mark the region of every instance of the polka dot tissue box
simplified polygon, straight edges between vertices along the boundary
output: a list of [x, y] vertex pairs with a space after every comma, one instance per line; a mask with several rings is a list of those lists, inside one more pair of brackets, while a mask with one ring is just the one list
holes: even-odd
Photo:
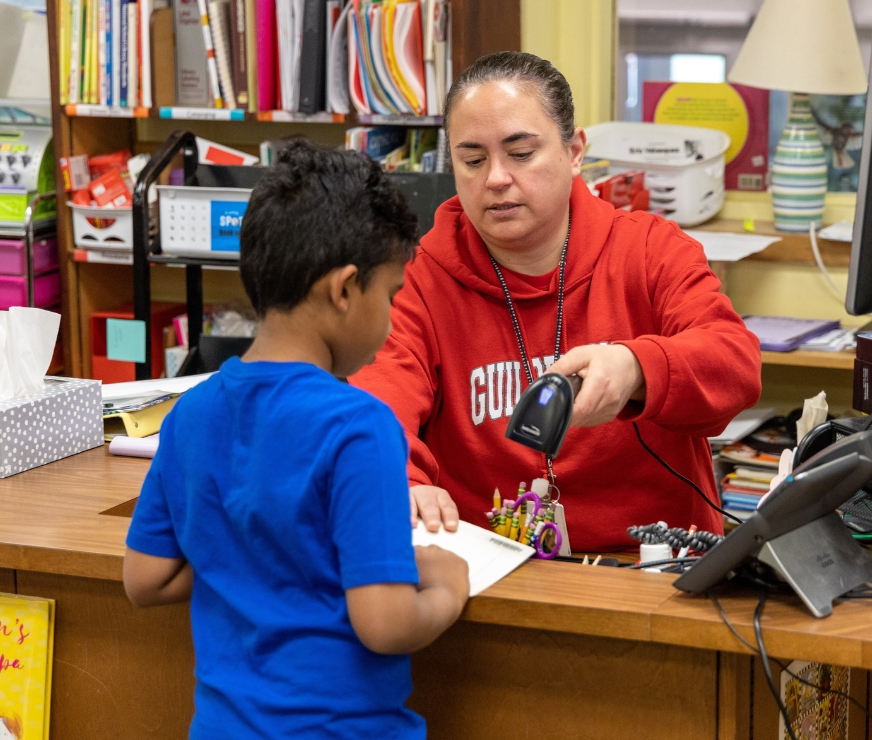
[[45, 378], [45, 387], [40, 391], [0, 402], [0, 478], [4, 478], [98, 446], [103, 444], [102, 400], [100, 380], [58, 378], [49, 376]]

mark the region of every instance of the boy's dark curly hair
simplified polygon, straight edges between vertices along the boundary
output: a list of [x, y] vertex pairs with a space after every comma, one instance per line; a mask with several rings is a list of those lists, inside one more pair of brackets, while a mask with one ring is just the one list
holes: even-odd
[[303, 300], [315, 282], [333, 269], [350, 264], [358, 266], [361, 289], [365, 289], [374, 269], [389, 262], [406, 262], [412, 257], [417, 240], [417, 218], [398, 189], [393, 185], [377, 163], [359, 152], [331, 150], [299, 136], [290, 140], [278, 155], [276, 164], [267, 171], [252, 193], [243, 221], [241, 232], [240, 273], [246, 291], [258, 316], [263, 317], [269, 309], [290, 310]]

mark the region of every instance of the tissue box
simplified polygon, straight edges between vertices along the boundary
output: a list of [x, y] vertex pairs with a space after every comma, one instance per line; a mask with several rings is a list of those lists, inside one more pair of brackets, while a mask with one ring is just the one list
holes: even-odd
[[102, 445], [103, 433], [101, 382], [93, 380], [46, 377], [46, 388], [37, 393], [0, 402], [0, 478], [4, 478], [59, 459]]

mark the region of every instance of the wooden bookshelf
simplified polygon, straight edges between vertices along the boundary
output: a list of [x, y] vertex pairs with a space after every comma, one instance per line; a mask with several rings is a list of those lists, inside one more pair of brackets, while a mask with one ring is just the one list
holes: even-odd
[[[735, 219], [716, 219], [692, 228], [696, 230], [723, 233], [741, 233], [763, 236], [778, 236], [780, 241], [775, 242], [762, 251], [744, 258], [745, 260], [765, 262], [788, 263], [806, 265], [816, 265], [808, 233], [778, 232], [771, 222], [755, 221], [755, 227], [753, 232], [745, 231], [743, 221]], [[817, 242], [824, 264], [829, 267], [845, 267], [849, 265], [851, 247], [850, 243], [829, 240], [818, 237]]]
[[[154, 140], [154, 132], [171, 133], [171, 125], [255, 154], [258, 142], [300, 133], [334, 146], [343, 129], [357, 124], [427, 126], [440, 126], [440, 117], [334, 115], [322, 113], [307, 116], [283, 111], [248, 112], [210, 109], [154, 108], [123, 109], [89, 105], [60, 106], [57, 16], [60, 0], [48, 0], [46, 11], [48, 29], [54, 147], [57, 158], [83, 154], [99, 154], [127, 148], [134, 154], [153, 151], [162, 142]], [[75, 261], [71, 215], [68, 208], [59, 208], [58, 236], [61, 259], [63, 312], [66, 317], [63, 341], [67, 374], [87, 378], [90, 373], [90, 314], [130, 302], [132, 295], [132, 267], [125, 265]], [[503, 50], [521, 50], [521, 0], [452, 0], [452, 57], [455, 76], [482, 54]], [[163, 300], [184, 300], [184, 283], [172, 268], [153, 266], [153, 283], [161, 286]], [[212, 276], [222, 295], [244, 296], [237, 276], [228, 273], [220, 278]], [[58, 192], [60, 202], [67, 202], [66, 193]], [[58, 168], [57, 183], [63, 182]]]
[[796, 350], [791, 352], [781, 352], [761, 351], [763, 365], [776, 365], [815, 368], [846, 370], [853, 371], [855, 355], [854, 350], [839, 352], [829, 352], [806, 350]]

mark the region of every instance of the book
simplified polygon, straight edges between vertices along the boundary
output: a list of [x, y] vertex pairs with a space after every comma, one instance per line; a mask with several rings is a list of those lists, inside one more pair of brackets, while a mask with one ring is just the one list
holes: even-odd
[[139, 18], [140, 40], [139, 46], [140, 52], [140, 69], [141, 79], [140, 90], [142, 107], [151, 108], [153, 104], [152, 86], [151, 39], [151, 32], [152, 0], [139, 0], [140, 13]]
[[326, 0], [304, 0], [303, 9], [299, 75], [299, 112], [312, 114], [325, 109], [325, 86], [326, 80], [325, 57], [327, 26]]
[[235, 102], [239, 108], [248, 109], [248, 78], [246, 36], [246, 0], [229, 0], [229, 21], [228, 34], [230, 45], [231, 68], [232, 74], [232, 85], [235, 95]]
[[215, 54], [214, 40], [209, 20], [207, 0], [197, 0], [200, 17], [200, 24], [206, 52], [206, 65], [210, 90], [210, 101], [213, 107], [220, 109], [224, 107], [224, 102], [222, 97]]
[[131, 2], [127, 4], [128, 18], [128, 76], [127, 105], [131, 108], [138, 107], [139, 97], [139, 80], [138, 25], [139, 21], [138, 2]]
[[120, 18], [121, 12], [121, 0], [110, 0], [111, 6], [110, 16], [111, 34], [110, 55], [112, 60], [111, 79], [111, 93], [112, 105], [120, 105], [121, 85], [121, 22]]
[[172, 3], [174, 26], [176, 63], [175, 104], [184, 107], [206, 107], [210, 105], [208, 76], [205, 46], [197, 0], [179, 0]]
[[759, 451], [746, 444], [741, 442], [737, 442], [726, 446], [720, 450], [719, 455], [723, 459], [743, 464], [748, 464], [777, 470], [779, 465], [780, 456], [773, 454]]
[[130, 48], [129, 13], [129, 0], [120, 0], [120, 14], [119, 31], [120, 35], [119, 80], [119, 90], [118, 105], [122, 107], [127, 107], [128, 103], [128, 95], [130, 76], [130, 71], [129, 67], [130, 63], [129, 52]]
[[747, 315], [742, 317], [748, 330], [755, 334], [760, 341], [761, 350], [780, 352], [792, 351], [812, 338], [829, 332], [840, 327], [840, 322], [836, 320], [812, 319], [803, 319], [790, 317], [774, 316]]
[[275, 0], [255, 0], [256, 6], [255, 12], [256, 18], [257, 41], [256, 45], [257, 53], [257, 95], [258, 111], [268, 111], [276, 108], [276, 71], [277, 45], [276, 4]]
[[151, 27], [150, 36], [152, 47], [151, 53], [152, 67], [151, 75], [154, 85], [153, 104], [156, 108], [175, 106], [176, 74], [172, 8], [159, 8], [154, 10], [151, 16]]
[[71, 0], [70, 61], [70, 69], [66, 84], [68, 89], [68, 101], [73, 104], [81, 102], [80, 96], [81, 92], [81, 66], [84, 4], [84, 0]]
[[659, 81], [645, 81], [643, 85], [643, 121], [648, 122], [694, 126], [724, 131], [730, 138], [731, 143], [725, 154], [725, 168], [724, 179], [726, 190], [764, 191], [767, 187], [766, 178], [768, 166], [769, 132], [769, 91], [732, 83], [694, 83]]
[[0, 672], [0, 737], [49, 740], [50, 705], [54, 635], [55, 600], [12, 594], [0, 594], [0, 658], [2, 665]]
[[214, 46], [215, 60], [217, 65], [221, 92], [221, 98], [228, 109], [236, 109], [236, 96], [234, 92], [230, 55], [229, 3], [225, 0], [208, 0], [208, 11]]
[[255, 8], [255, 0], [244, 0], [245, 10], [245, 43], [248, 107], [249, 112], [256, 112], [258, 108], [257, 65], [257, 22]]

